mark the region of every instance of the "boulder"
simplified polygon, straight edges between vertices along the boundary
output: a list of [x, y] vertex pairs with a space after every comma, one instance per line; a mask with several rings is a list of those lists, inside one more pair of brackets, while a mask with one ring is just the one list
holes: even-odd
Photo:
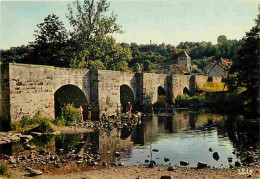
[[219, 152], [214, 152], [213, 154], [213, 158], [217, 161], [218, 161], [220, 157], [218, 153]]
[[30, 174], [33, 176], [42, 175], [43, 174], [42, 171], [34, 169], [30, 171]]
[[214, 150], [211, 146], [209, 149], [210, 152], [213, 152]]
[[125, 163], [124, 162], [120, 162], [119, 161], [118, 166], [125, 166]]
[[180, 160], [180, 165], [183, 166], [188, 166], [189, 164], [189, 162], [187, 161], [182, 160], [181, 162]]
[[241, 167], [241, 163], [238, 161], [235, 162], [235, 167]]
[[202, 162], [198, 162], [197, 167], [199, 169], [207, 168], [207, 164]]
[[166, 169], [169, 171], [174, 171], [175, 169], [175, 167], [171, 166], [170, 166]]
[[167, 157], [164, 157], [164, 162], [167, 162], [171, 160]]

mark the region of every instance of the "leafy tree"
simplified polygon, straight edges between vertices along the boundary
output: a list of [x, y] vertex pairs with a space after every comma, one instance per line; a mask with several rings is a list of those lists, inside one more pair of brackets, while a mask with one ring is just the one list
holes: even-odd
[[121, 27], [116, 22], [116, 17], [113, 13], [109, 16], [107, 16], [108, 10], [110, 4], [105, 1], [107, 0], [100, 0], [96, 2], [93, 0], [84, 0], [83, 5], [77, 0], [73, 4], [74, 8], [69, 5], [68, 10], [67, 18], [68, 18], [74, 30], [72, 33], [72, 43], [75, 48], [74, 59], [75, 59], [81, 62], [83, 58], [85, 61], [98, 60], [95, 58], [103, 55], [99, 53], [105, 53], [98, 51], [103, 42], [109, 34], [118, 33], [122, 33]]
[[44, 22], [37, 25], [38, 29], [35, 32], [34, 37], [35, 35], [35, 40], [33, 44], [34, 49], [33, 51], [33, 55], [31, 59], [35, 60], [34, 63], [39, 64], [51, 65], [60, 66], [68, 66], [68, 60], [65, 48], [66, 47], [66, 43], [68, 39], [68, 34], [64, 26], [64, 25], [55, 14], [51, 14], [53, 15], [48, 15], [45, 19], [44, 17]]
[[259, 51], [259, 44], [260, 22], [260, 16], [259, 14], [256, 20], [256, 25], [250, 30], [251, 31], [246, 33], [246, 36], [242, 38], [243, 43], [238, 48], [236, 56], [233, 59], [233, 64], [230, 69], [229, 71], [229, 75], [233, 79], [228, 81], [228, 84], [233, 90], [235, 85], [237, 90], [237, 88], [246, 88], [246, 92], [248, 97], [251, 101], [252, 106], [256, 111], [258, 106], [258, 104], [257, 100], [259, 89], [260, 81], [259, 68], [260, 70]]
[[151, 68], [150, 61], [146, 60], [144, 63], [143, 67], [144, 71], [149, 72], [151, 71]]
[[223, 43], [227, 41], [227, 37], [224, 35], [220, 35], [217, 40], [217, 42], [222, 43]]

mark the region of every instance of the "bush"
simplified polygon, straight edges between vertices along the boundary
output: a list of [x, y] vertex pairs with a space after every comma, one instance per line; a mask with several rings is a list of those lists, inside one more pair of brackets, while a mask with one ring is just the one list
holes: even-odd
[[69, 126], [73, 125], [80, 117], [80, 112], [78, 108], [75, 108], [73, 104], [66, 104], [61, 110], [61, 112], [60, 117], [57, 118], [56, 123], [59, 126], [65, 126], [63, 125]]
[[8, 169], [7, 165], [3, 163], [0, 163], [0, 175], [5, 176], [9, 176]]
[[166, 108], [167, 106], [166, 98], [158, 98], [157, 102], [154, 104], [154, 108]]
[[23, 132], [35, 131], [45, 133], [50, 133], [54, 131], [54, 130], [51, 123], [49, 119], [39, 114], [38, 114], [31, 118], [27, 116], [24, 116], [22, 119], [22, 120], [12, 123], [12, 129], [16, 131]]
[[190, 97], [189, 95], [185, 94], [177, 96], [176, 100], [176, 104], [180, 105], [182, 107], [193, 107], [191, 106], [200, 107], [207, 107], [205, 106], [209, 107], [213, 105], [215, 101], [213, 99], [205, 97], [206, 96], [196, 96]]

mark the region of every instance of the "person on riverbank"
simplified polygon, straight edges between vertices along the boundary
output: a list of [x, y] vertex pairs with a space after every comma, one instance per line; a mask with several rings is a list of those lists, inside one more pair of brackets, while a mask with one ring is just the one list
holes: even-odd
[[79, 117], [80, 122], [83, 122], [83, 108], [80, 104], [79, 110], [80, 114], [80, 119]]
[[132, 106], [130, 102], [128, 102], [126, 108], [129, 119], [131, 116], [131, 114]]
[[87, 120], [91, 120], [91, 112], [92, 108], [91, 104], [88, 104], [87, 106], [88, 114], [87, 112], [88, 116], [87, 114]]
[[117, 120], [119, 123], [121, 119], [121, 111], [119, 107], [118, 107], [115, 112], [116, 112]]
[[149, 105], [149, 110], [152, 114], [153, 110], [154, 104], [151, 102]]

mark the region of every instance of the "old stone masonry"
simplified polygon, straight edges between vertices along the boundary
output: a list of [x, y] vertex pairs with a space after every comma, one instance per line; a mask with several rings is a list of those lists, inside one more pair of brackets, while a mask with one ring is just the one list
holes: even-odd
[[[82, 105], [84, 110], [87, 105], [91, 105], [92, 115], [97, 118], [104, 112], [110, 114], [114, 113], [118, 106], [122, 105], [128, 101], [143, 107], [147, 107], [152, 102], [156, 102], [158, 98], [158, 90], [163, 88], [168, 100], [174, 101], [177, 96], [183, 93], [184, 89], [189, 91], [191, 94], [195, 92], [198, 86], [207, 83], [208, 76], [196, 75], [177, 75], [167, 76], [167, 74], [159, 74], [149, 73], [133, 74], [117, 71], [63, 68], [48, 66], [10, 63], [8, 64], [1, 64], [0, 68], [1, 72], [0, 82], [0, 115], [1, 123], [8, 123], [20, 120], [24, 115], [33, 116], [38, 112], [54, 120], [56, 111], [66, 102], [72, 102], [76, 105]], [[126, 99], [121, 99], [123, 94]], [[220, 81], [217, 77], [214, 81]]]

